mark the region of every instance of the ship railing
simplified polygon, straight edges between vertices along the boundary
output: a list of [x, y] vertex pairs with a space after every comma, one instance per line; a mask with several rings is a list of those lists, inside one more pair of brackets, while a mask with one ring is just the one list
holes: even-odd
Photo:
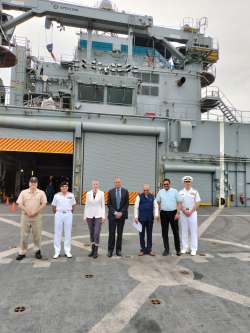
[[220, 94], [220, 97], [227, 106], [231, 109], [236, 110], [236, 109], [232, 103], [221, 90], [219, 90]]
[[[163, 111], [159, 105], [140, 104], [140, 111], [144, 111], [139, 113], [137, 109], [137, 114], [130, 114], [122, 115], [122, 117], [129, 118], [147, 119], [151, 118], [161, 120], [168, 120], [179, 121], [177, 120], [193, 121], [197, 122], [197, 118], [195, 119], [188, 117], [188, 114], [183, 113], [181, 117], [169, 117], [169, 114]], [[15, 115], [18, 110], [22, 113], [27, 114], [28, 110], [31, 114], [33, 112], [31, 111], [38, 112], [40, 115], [42, 111], [54, 113], [57, 112], [61, 114], [67, 114], [67, 116], [70, 111], [73, 114], [82, 116], [96, 115], [96, 112], [84, 112], [75, 109], [69, 110], [59, 108], [55, 110], [43, 108], [39, 106], [24, 106], [10, 105], [9, 96], [3, 105], [0, 104], [0, 110], [2, 106], [4, 109], [4, 113], [7, 111], [15, 111]], [[201, 115], [201, 121], [226, 122], [225, 117], [221, 114], [219, 110], [214, 109]], [[243, 123], [250, 124], [250, 111], [239, 111], [240, 115], [238, 124]], [[110, 117], [121, 117], [121, 113], [115, 113], [111, 114], [109, 113], [99, 112], [97, 116]], [[147, 109], [142, 109], [143, 105], [147, 106]]]
[[182, 22], [180, 26], [181, 29], [188, 32], [198, 32], [198, 27], [193, 17], [184, 17]]
[[212, 44], [212, 49], [217, 50], [219, 50], [219, 43], [218, 39], [214, 38], [213, 37]]
[[[225, 120], [225, 116], [218, 110], [214, 109], [213, 110], [207, 111], [208, 112], [202, 114], [202, 120], [214, 121], [219, 122], [226, 122]], [[237, 110], [237, 119], [239, 123], [250, 123], [250, 111], [245, 111]]]
[[211, 74], [216, 78], [216, 73], [217, 75], [216, 68], [215, 64], [210, 64], [210, 65], [206, 67], [203, 71]]
[[22, 36], [18, 36], [14, 35], [12, 39], [12, 41], [13, 45], [22, 46], [26, 48], [26, 49], [30, 49], [30, 40], [29, 42], [28, 38]]
[[67, 53], [63, 53], [62, 55], [61, 53], [60, 61], [62, 62], [66, 62], [66, 61], [68, 62], [77, 60], [75, 58], [75, 57], [74, 53], [69, 54], [71, 53], [69, 53], [65, 54]]
[[237, 110], [237, 109], [221, 90], [221, 89], [215, 86], [211, 86], [204, 88], [202, 91], [202, 98], [212, 98], [219, 99], [217, 100], [221, 103], [217, 105], [219, 106], [222, 105], [227, 108], [228, 111], [232, 113], [232, 115], [238, 120], [236, 121], [241, 121], [243, 118], [241, 111]]
[[220, 96], [220, 91], [218, 87], [214, 86], [209, 86], [207, 87], [202, 89], [202, 98], [218, 98], [219, 100]]
[[199, 19], [195, 19], [192, 17], [185, 17], [182, 22], [181, 29], [182, 29], [187, 32], [191, 32], [191, 33], [195, 34], [199, 33], [204, 35], [206, 31], [208, 24], [208, 19], [207, 17], [203, 17]]
[[50, 63], [55, 63], [59, 64], [60, 62], [60, 58], [56, 57], [56, 61], [51, 57], [53, 56], [47, 55], [38, 55], [38, 57], [37, 57], [39, 62]]

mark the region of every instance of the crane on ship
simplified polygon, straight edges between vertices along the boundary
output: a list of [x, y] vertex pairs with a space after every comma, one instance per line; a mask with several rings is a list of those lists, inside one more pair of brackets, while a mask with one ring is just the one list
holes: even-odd
[[[214, 48], [212, 37], [207, 37], [200, 28], [193, 29], [189, 24], [184, 24], [182, 29], [172, 29], [153, 25], [153, 19], [151, 16], [130, 14], [123, 11], [121, 12], [114, 10], [111, 0], [102, 0], [98, 8], [94, 8], [57, 1], [41, 0], [29, 0], [25, 1], [17, 0], [0, 0], [0, 67], [10, 67], [15, 66], [17, 60], [15, 54], [11, 51], [12, 43], [12, 37], [16, 26], [21, 24], [34, 17], [45, 17], [45, 28], [50, 27], [53, 21], [58, 23], [61, 28], [67, 26], [79, 28], [84, 28], [91, 32], [92, 30], [128, 35], [128, 56], [132, 57], [133, 51], [133, 41], [135, 38], [140, 39], [154, 39], [159, 50], [165, 49], [165, 55], [169, 59], [174, 59], [174, 63], [181, 68], [191, 62], [202, 62], [207, 68], [218, 61], [218, 49]], [[208, 71], [204, 70], [201, 74], [201, 87], [205, 87], [213, 83], [215, 77]], [[232, 113], [230, 106], [224, 105], [220, 109], [226, 119], [233, 122], [237, 122], [237, 118]], [[5, 12], [15, 10], [23, 13], [15, 17]], [[204, 106], [208, 104], [207, 98], [201, 100], [201, 112], [204, 112]], [[48, 50], [53, 55], [53, 44], [46, 45]], [[182, 44], [182, 47], [176, 47], [174, 43]], [[210, 110], [210, 103], [207, 109]]]

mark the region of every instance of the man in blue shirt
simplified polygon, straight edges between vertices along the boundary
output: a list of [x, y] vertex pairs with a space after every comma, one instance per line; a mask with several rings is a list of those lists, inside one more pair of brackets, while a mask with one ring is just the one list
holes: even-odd
[[171, 187], [171, 183], [170, 179], [164, 179], [163, 184], [163, 189], [160, 190], [157, 195], [156, 200], [158, 202], [160, 209], [160, 213], [162, 232], [162, 236], [165, 250], [164, 248], [163, 256], [169, 256], [169, 241], [168, 234], [169, 224], [170, 224], [173, 232], [175, 245], [176, 253], [179, 257], [181, 254], [180, 247], [179, 228], [178, 224], [179, 214], [179, 198], [178, 191]]

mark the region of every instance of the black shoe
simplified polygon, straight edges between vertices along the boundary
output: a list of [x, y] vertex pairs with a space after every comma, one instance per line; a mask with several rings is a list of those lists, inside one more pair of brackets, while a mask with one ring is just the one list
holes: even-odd
[[122, 257], [122, 255], [121, 251], [116, 251], [116, 255], [119, 257]]
[[167, 251], [166, 248], [162, 254], [164, 256], [169, 256], [169, 251]]
[[107, 255], [110, 259], [113, 255], [113, 252], [112, 251], [108, 251]]
[[176, 254], [177, 256], [181, 256], [181, 252], [179, 250]]
[[98, 256], [98, 246], [94, 246], [94, 250], [93, 257], [95, 260]]
[[16, 260], [20, 261], [24, 259], [26, 256], [27, 255], [23, 255], [19, 254], [16, 258]]
[[92, 249], [88, 256], [89, 257], [93, 257], [94, 253], [94, 250], [95, 246], [96, 245], [92, 244]]
[[42, 259], [41, 251], [39, 249], [35, 254], [36, 259]]

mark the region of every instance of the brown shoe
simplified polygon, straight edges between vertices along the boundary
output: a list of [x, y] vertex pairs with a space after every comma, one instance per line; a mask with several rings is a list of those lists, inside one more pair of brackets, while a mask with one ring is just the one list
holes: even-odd
[[155, 253], [151, 251], [152, 252], [149, 252], [150, 257], [151, 256], [155, 256]]
[[142, 251], [140, 251], [138, 255], [139, 256], [144, 256], [144, 252]]

